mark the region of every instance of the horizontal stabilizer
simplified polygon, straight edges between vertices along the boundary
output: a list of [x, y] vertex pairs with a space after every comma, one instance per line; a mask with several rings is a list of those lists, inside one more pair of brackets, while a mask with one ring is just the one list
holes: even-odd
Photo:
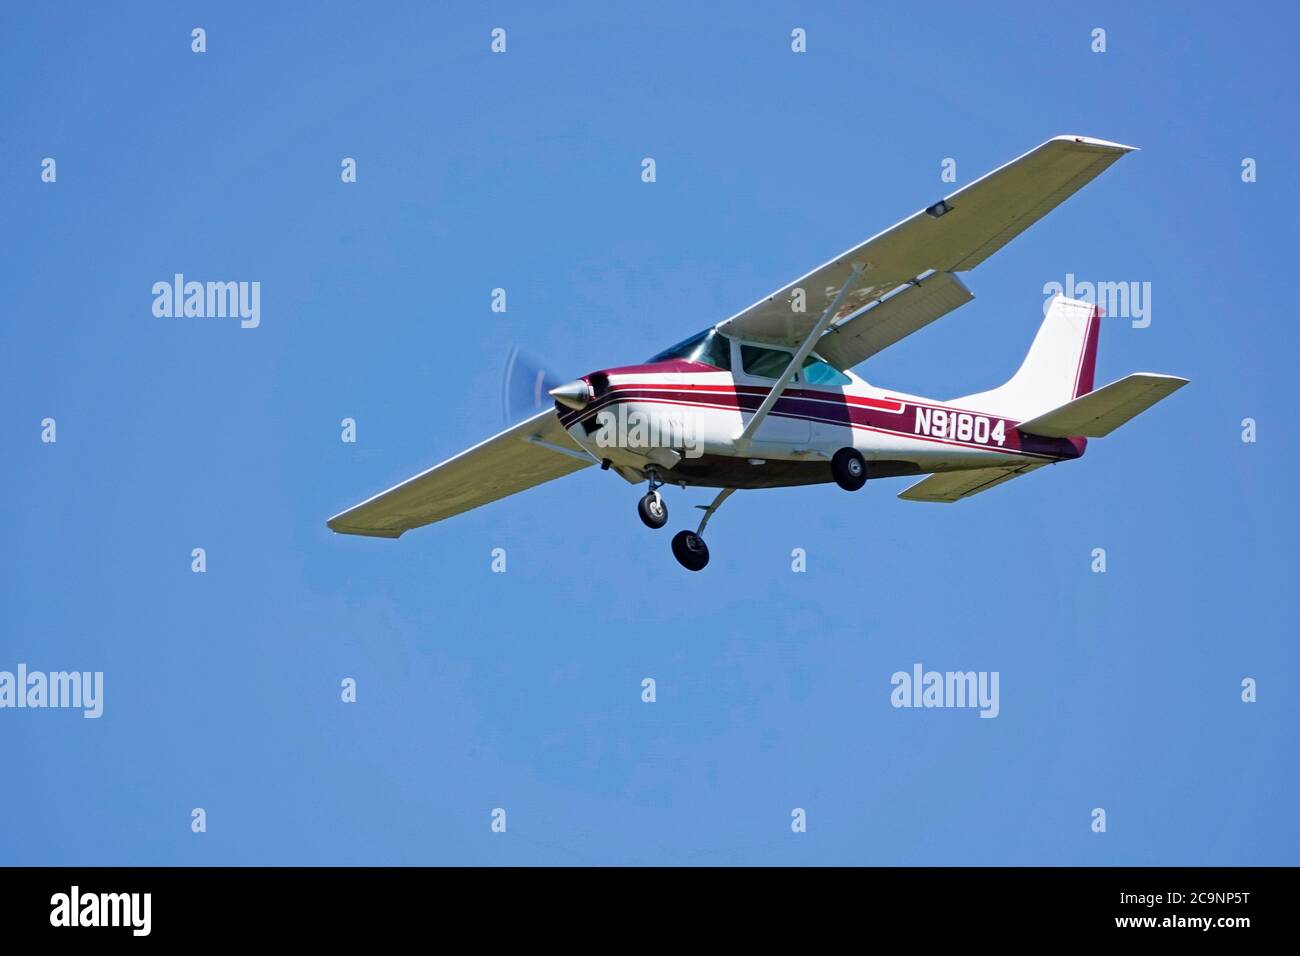
[[974, 296], [955, 275], [945, 272], [935, 272], [916, 283], [904, 286], [901, 290], [850, 319], [832, 327], [818, 341], [815, 351], [841, 371], [850, 368], [971, 300]]
[[1049, 437], [1103, 437], [1186, 384], [1189, 380], [1174, 376], [1151, 373], [1135, 373], [1080, 397], [1019, 425], [1020, 432]]
[[1031, 462], [1017, 466], [984, 468], [936, 473], [909, 487], [897, 496], [902, 499], [916, 501], [951, 503], [989, 489], [1018, 476], [1042, 467], [1048, 462]]

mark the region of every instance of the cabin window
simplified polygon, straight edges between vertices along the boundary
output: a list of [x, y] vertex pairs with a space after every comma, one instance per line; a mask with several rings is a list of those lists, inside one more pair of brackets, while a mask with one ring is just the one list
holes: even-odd
[[706, 338], [695, 360], [729, 371], [731, 367], [731, 344], [728, 338], [716, 332], [710, 332]]
[[850, 377], [836, 369], [828, 363], [814, 356], [809, 356], [804, 363], [802, 371], [803, 379], [806, 384], [815, 385], [843, 386], [852, 383]]
[[789, 365], [793, 355], [787, 352], [750, 345], [741, 345], [742, 366], [745, 372], [755, 376], [774, 379], [779, 378]]
[[650, 358], [651, 363], [669, 361], [675, 359], [700, 362], [725, 370], [731, 370], [731, 348], [729, 339], [715, 330], [708, 330], [689, 338]]

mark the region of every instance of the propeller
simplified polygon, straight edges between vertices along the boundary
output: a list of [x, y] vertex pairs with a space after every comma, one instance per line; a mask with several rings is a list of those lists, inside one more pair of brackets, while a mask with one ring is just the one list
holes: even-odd
[[550, 370], [539, 360], [516, 346], [511, 348], [506, 361], [502, 385], [502, 408], [506, 424], [513, 424], [553, 405], [553, 399], [548, 393], [553, 388], [560, 386], [565, 380]]

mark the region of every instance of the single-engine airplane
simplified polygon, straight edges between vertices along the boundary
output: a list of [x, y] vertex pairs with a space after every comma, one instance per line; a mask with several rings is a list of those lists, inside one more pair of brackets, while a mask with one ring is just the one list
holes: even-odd
[[1052, 300], [1025, 359], [1010, 381], [991, 390], [945, 402], [872, 386], [851, 368], [974, 298], [957, 275], [975, 267], [1134, 148], [1081, 136], [1057, 136], [845, 252], [732, 316], [639, 364], [606, 368], [548, 390], [555, 404], [485, 441], [327, 520], [335, 532], [391, 538], [595, 464], [634, 484], [649, 483], [637, 511], [646, 526], [662, 529], [669, 517], [660, 489], [667, 486], [720, 488], [694, 531], [682, 530], [672, 540], [672, 553], [684, 567], [697, 572], [709, 563], [704, 529], [721, 504], [736, 490], [834, 482], [853, 492], [871, 478], [928, 475], [898, 494], [908, 501], [955, 502], [1052, 463], [1079, 458], [1089, 438], [1106, 435], [1188, 382], [1170, 375], [1137, 372], [1094, 390], [1100, 308], [1060, 296]]

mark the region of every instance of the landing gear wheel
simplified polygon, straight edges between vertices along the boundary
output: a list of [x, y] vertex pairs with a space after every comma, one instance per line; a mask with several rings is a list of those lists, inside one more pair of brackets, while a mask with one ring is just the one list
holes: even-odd
[[650, 492], [639, 500], [637, 508], [639, 517], [646, 526], [652, 529], [662, 529], [668, 521], [668, 510], [666, 504], [657, 492]]
[[855, 491], [861, 489], [867, 480], [867, 472], [866, 463], [862, 455], [855, 449], [846, 447], [839, 450], [834, 454], [831, 464], [834, 479], [839, 486], [848, 491]]
[[700, 571], [708, 564], [709, 554], [707, 546], [702, 538], [694, 532], [687, 530], [679, 531], [673, 538], [671, 545], [674, 556], [682, 566], [691, 571]]

